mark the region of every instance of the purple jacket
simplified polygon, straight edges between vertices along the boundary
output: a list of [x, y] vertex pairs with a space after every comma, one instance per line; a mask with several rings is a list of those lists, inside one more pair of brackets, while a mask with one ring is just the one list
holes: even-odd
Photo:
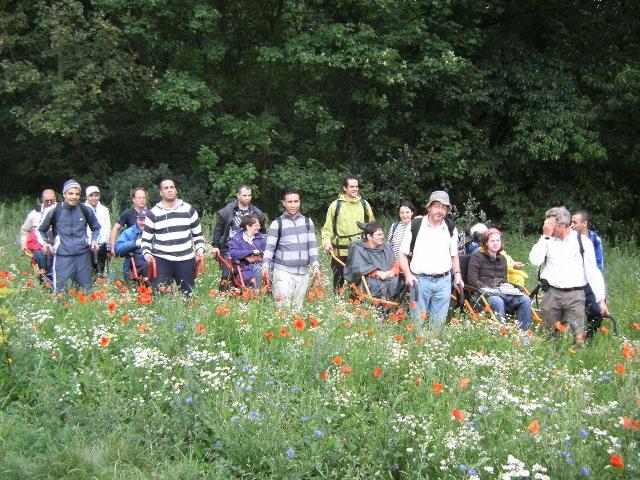
[[244, 278], [250, 278], [255, 267], [260, 268], [261, 260], [256, 263], [252, 264], [243, 259], [251, 255], [255, 255], [254, 251], [259, 250], [259, 257], [262, 258], [266, 244], [266, 236], [259, 232], [254, 236], [253, 243], [248, 243], [243, 237], [244, 232], [240, 229], [234, 236], [229, 239], [228, 248], [229, 246], [228, 255], [235, 262], [240, 262], [242, 273]]

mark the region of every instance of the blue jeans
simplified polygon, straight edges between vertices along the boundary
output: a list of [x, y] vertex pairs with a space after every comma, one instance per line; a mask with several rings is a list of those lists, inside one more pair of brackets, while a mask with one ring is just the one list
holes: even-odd
[[519, 328], [523, 331], [527, 331], [531, 323], [531, 301], [529, 297], [525, 295], [492, 295], [487, 299], [491, 307], [498, 318], [501, 322], [505, 323], [505, 312], [515, 312], [519, 323]]
[[435, 278], [424, 275], [415, 275], [419, 285], [411, 286], [411, 294], [412, 304], [415, 300], [415, 308], [411, 308], [411, 314], [417, 325], [418, 330], [423, 330], [425, 311], [428, 316], [429, 322], [429, 330], [437, 330], [442, 328], [446, 320], [451, 294], [451, 277], [448, 275], [443, 277]]

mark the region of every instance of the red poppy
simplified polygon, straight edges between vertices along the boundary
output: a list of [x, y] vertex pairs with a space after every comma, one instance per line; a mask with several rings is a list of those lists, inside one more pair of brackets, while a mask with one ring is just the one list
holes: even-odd
[[286, 327], [282, 326], [279, 329], [279, 335], [283, 337], [287, 336], [288, 335], [288, 331]]
[[142, 333], [143, 333], [149, 330], [149, 327], [144, 323], [140, 323], [139, 325], [138, 323], [137, 330]]
[[215, 310], [216, 314], [222, 316], [223, 316], [229, 313], [230, 309], [225, 305], [218, 305]]
[[464, 420], [465, 416], [464, 412], [462, 410], [458, 409], [454, 409], [451, 411], [451, 415], [457, 420], [460, 421]]
[[420, 377], [416, 377], [414, 380], [414, 384], [417, 386], [420, 386], [422, 382], [422, 379]]
[[601, 330], [602, 335], [606, 335], [608, 332], [608, 328], [604, 326], [602, 326], [600, 330]]
[[508, 334], [508, 330], [507, 329], [503, 327], [500, 331], [501, 335], [506, 336]]
[[631, 359], [634, 355], [634, 351], [631, 345], [627, 342], [625, 342], [623, 346], [622, 353], [624, 358], [627, 359]]
[[382, 370], [381, 367], [376, 367], [373, 372], [373, 376], [376, 378], [380, 378], [382, 374]]
[[195, 328], [196, 332], [201, 334], [205, 333], [206, 329], [201, 323], [196, 323]]
[[333, 364], [339, 366], [343, 364], [343, 359], [341, 357], [337, 356], [333, 358]]
[[614, 467], [619, 469], [622, 470], [624, 469], [624, 462], [621, 457], [617, 454], [614, 454], [610, 456], [610, 464]]
[[342, 369], [342, 371], [344, 375], [348, 375], [352, 372], [352, 368], [348, 366], [344, 366]]
[[114, 282], [114, 283], [116, 287], [120, 287], [122, 285], [122, 281], [118, 279]]
[[293, 324], [294, 328], [300, 331], [304, 330], [306, 328], [306, 324], [303, 319], [300, 315], [295, 315], [295, 319]]
[[110, 338], [107, 336], [102, 336], [100, 339], [100, 347], [104, 348], [109, 345], [110, 341]]
[[625, 372], [625, 366], [622, 364], [618, 364], [615, 368], [615, 372], [619, 375], [623, 375]]
[[217, 290], [212, 288], [208, 293], [208, 296], [212, 298], [214, 298], [217, 294]]
[[415, 309], [417, 307], [417, 303], [414, 299], [414, 301], [411, 301], [409, 306], [410, 306], [411, 309]]
[[444, 386], [442, 383], [433, 383], [432, 386], [433, 393], [440, 394], [443, 392]]
[[319, 324], [319, 323], [318, 319], [314, 316], [310, 316], [309, 321], [310, 319], [310, 325], [312, 328], [316, 328]]
[[272, 341], [274, 337], [274, 333], [270, 331], [264, 334], [265, 338], [269, 341]]
[[399, 334], [395, 336], [395, 340], [399, 343], [402, 343], [404, 340], [404, 336], [400, 334]]
[[322, 381], [326, 381], [328, 377], [328, 373], [327, 370], [323, 370], [321, 374], [321, 379]]
[[462, 390], [465, 390], [470, 382], [470, 379], [468, 378], [463, 378], [459, 380], [459, 385]]
[[528, 426], [527, 428], [529, 432], [533, 434], [537, 434], [539, 431], [540, 426], [538, 420], [533, 420]]
[[125, 315], [127, 314], [123, 315], [122, 315], [120, 319], [120, 322], [124, 324], [128, 323], [130, 319], [129, 315]]
[[113, 312], [115, 311], [117, 307], [117, 303], [115, 301], [111, 301], [108, 305], [107, 310], [112, 313]]
[[26, 284], [26, 286], [30, 288], [33, 287], [34, 283], [32, 279], [27, 279]]
[[640, 330], [640, 324], [638, 322], [634, 322], [633, 324], [633, 328], [636, 330]]
[[420, 336], [416, 337], [416, 342], [419, 346], [420, 345], [424, 344], [425, 338], [423, 336]]

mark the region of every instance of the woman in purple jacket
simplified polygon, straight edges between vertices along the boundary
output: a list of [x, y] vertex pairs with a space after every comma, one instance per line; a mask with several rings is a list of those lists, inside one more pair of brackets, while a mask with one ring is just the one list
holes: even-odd
[[234, 264], [239, 265], [244, 283], [247, 287], [254, 288], [260, 288], [260, 267], [263, 259], [263, 255], [266, 244], [266, 238], [260, 231], [260, 222], [256, 215], [247, 215], [242, 220], [240, 224], [240, 229], [229, 241], [229, 247], [228, 254]]

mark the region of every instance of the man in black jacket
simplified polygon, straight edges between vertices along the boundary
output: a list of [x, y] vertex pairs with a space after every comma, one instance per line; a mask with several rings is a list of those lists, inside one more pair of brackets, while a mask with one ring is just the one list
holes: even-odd
[[[265, 223], [265, 216], [261, 210], [251, 204], [252, 196], [252, 189], [247, 185], [243, 184], [238, 186], [236, 194], [237, 200], [229, 203], [217, 212], [217, 221], [213, 229], [212, 242], [212, 254], [215, 256], [219, 254], [226, 259], [228, 259], [228, 240], [240, 229], [240, 223], [245, 216], [252, 214], [256, 216], [260, 222], [261, 232], [266, 234]], [[220, 262], [221, 274], [220, 289], [223, 290], [227, 288], [230, 282], [231, 274], [225, 262]]]

